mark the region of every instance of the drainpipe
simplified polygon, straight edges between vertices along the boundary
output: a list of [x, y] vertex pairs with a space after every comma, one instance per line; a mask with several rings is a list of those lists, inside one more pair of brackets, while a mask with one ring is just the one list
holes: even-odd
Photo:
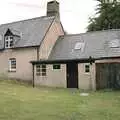
[[90, 64], [90, 90], [92, 90], [92, 64]]
[[37, 47], [37, 60], [39, 60], [39, 47]]
[[34, 64], [32, 65], [33, 77], [33, 82], [32, 80], [33, 89], [35, 87], [34, 78]]
[[92, 91], [93, 87], [92, 75], [93, 73], [92, 74], [93, 71], [93, 65], [92, 67], [93, 63], [91, 55], [89, 58], [90, 64], [90, 88]]
[[[34, 72], [35, 74], [34, 67], [36, 65], [32, 64], [32, 66], [33, 78], [32, 85], [34, 89], [35, 85], [35, 78], [34, 80], [35, 77]], [[37, 62], [39, 59], [39, 51], [40, 47], [35, 48], [37, 49]]]

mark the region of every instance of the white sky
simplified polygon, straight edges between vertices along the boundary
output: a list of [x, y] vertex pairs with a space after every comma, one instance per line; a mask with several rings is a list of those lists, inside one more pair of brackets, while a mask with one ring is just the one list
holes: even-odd
[[[85, 32], [88, 24], [88, 18], [92, 15], [94, 15], [95, 11], [96, 4], [95, 0], [59, 0], [60, 4], [60, 9], [61, 21], [65, 30], [69, 33], [78, 33]], [[46, 6], [47, 0], [19, 0], [21, 1], [15, 0], [3, 0], [1, 1], [0, 2], [0, 24], [8, 23], [10, 22], [22, 20], [31, 18], [35, 17], [44, 16], [46, 13]]]

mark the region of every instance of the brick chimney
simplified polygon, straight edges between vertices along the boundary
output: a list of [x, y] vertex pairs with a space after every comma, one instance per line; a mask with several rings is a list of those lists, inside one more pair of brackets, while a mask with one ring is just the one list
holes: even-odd
[[55, 0], [53, 0], [47, 3], [47, 16], [58, 16], [56, 17], [60, 18], [59, 9], [59, 2]]

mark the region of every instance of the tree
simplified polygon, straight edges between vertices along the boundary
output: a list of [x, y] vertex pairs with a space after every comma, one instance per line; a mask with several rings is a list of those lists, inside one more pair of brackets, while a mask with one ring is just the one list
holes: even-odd
[[95, 0], [98, 1], [97, 10], [96, 8], [96, 13], [97, 17], [90, 17], [89, 20], [88, 31], [96, 31], [100, 30], [115, 29], [119, 29], [120, 27], [120, 4], [119, 0]]

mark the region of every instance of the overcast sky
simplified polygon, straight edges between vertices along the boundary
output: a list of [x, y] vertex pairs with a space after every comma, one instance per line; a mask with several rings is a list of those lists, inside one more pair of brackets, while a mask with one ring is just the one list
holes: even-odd
[[[60, 4], [60, 9], [61, 21], [65, 30], [69, 33], [81, 33], [86, 31], [86, 28], [88, 24], [88, 18], [92, 15], [94, 15], [95, 11], [96, 4], [95, 0], [59, 0]], [[0, 24], [8, 23], [10, 22], [22, 20], [31, 18], [35, 17], [44, 16], [46, 13], [46, 6], [47, 0], [19, 0], [21, 1], [15, 0], [3, 0], [1, 1], [0, 2]], [[48, 0], [50, 1], [52, 0]]]

